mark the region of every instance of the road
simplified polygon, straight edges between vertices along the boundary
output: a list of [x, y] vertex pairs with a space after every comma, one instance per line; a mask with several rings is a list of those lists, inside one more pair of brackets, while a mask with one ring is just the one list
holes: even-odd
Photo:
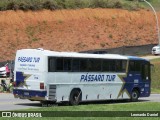
[[7, 93], [0, 93], [0, 111], [9, 110], [25, 109], [30, 108], [36, 108], [41, 107], [41, 106], [40, 102], [35, 102], [27, 100], [19, 99], [14, 98], [13, 94]]
[[[32, 101], [19, 99], [15, 99], [12, 94], [8, 93], [0, 93], [0, 111], [11, 110], [25, 109], [32, 108], [41, 108], [42, 106], [43, 105], [39, 102], [35, 101], [34, 102]], [[139, 102], [160, 102], [160, 94], [151, 94], [151, 96], [147, 98], [141, 98], [140, 97]], [[118, 102], [118, 103], [116, 102], [118, 101], [115, 101], [111, 102], [105, 102], [106, 104], [110, 104], [114, 103], [120, 104], [123, 103], [121, 104], [125, 103], [129, 103], [130, 102], [122, 101]]]

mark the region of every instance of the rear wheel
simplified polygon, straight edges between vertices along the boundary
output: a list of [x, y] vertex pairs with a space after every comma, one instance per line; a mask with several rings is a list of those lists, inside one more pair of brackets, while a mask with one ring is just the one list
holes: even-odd
[[137, 102], [139, 97], [139, 93], [138, 90], [133, 90], [131, 94], [131, 101], [133, 102]]
[[69, 104], [72, 105], [78, 105], [80, 103], [82, 96], [82, 94], [80, 90], [76, 89], [72, 90], [72, 91], [70, 95], [70, 97]]

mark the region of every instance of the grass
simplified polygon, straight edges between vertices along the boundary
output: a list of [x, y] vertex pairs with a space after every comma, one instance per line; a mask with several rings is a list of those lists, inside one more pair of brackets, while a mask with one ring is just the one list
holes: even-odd
[[[146, 1], [150, 2], [155, 9], [156, 11], [160, 11], [160, 0], [148, 0]], [[147, 3], [143, 2], [141, 4], [146, 8], [151, 9], [151, 8]]]
[[151, 83], [152, 93], [160, 93], [160, 59], [155, 59], [150, 62], [154, 65], [154, 67], [152, 70], [152, 72], [151, 75], [152, 73], [151, 79], [152, 79]]
[[151, 93], [154, 94], [160, 94], [160, 89], [155, 88], [151, 88]]

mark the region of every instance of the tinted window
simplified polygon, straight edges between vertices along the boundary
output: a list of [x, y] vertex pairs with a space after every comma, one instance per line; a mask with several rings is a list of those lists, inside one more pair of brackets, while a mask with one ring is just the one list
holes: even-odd
[[126, 72], [127, 68], [127, 60], [123, 60], [122, 63], [122, 71], [125, 72]]
[[141, 72], [139, 71], [141, 71], [142, 63], [141, 61], [135, 61], [135, 71]]
[[116, 63], [116, 71], [118, 72], [122, 71], [122, 61], [121, 60], [117, 60]]
[[110, 72], [125, 72], [126, 71], [127, 61], [125, 60], [103, 60], [102, 69], [103, 71]]
[[101, 60], [97, 59], [89, 59], [88, 62], [87, 66], [88, 64], [88, 71], [94, 71], [92, 72], [96, 71], [94, 72], [98, 71], [96, 72], [101, 71]]
[[62, 70], [67, 71], [71, 71], [71, 65], [72, 59], [66, 58], [65, 57], [63, 62], [65, 63], [63, 63], [64, 67], [63, 65], [64, 69]]
[[116, 71], [119, 72], [125, 72], [126, 71], [127, 61], [125, 60], [116, 60]]
[[[68, 71], [77, 72], [97, 72], [101, 71], [110, 72], [124, 72], [126, 71], [127, 61], [125, 60], [116, 60], [96, 59], [91, 59], [83, 58], [85, 59], [79, 58], [56, 58], [50, 57], [48, 60], [48, 71], [50, 72], [59, 71], [70, 72]], [[130, 62], [131, 67], [130, 68], [132, 71], [132, 62]], [[134, 61], [133, 64], [133, 68], [135, 68], [134, 65]], [[138, 67], [136, 68], [139, 69]], [[136, 64], [138, 65], [138, 63]]]
[[80, 67], [80, 71], [84, 71], [82, 72], [88, 71], [87, 67], [87, 63], [88, 59], [80, 59], [79, 61]]
[[109, 72], [107, 71], [115, 72], [115, 60], [103, 60], [102, 68], [103, 66], [102, 70], [103, 68], [103, 71]]
[[142, 67], [142, 79], [145, 80], [149, 80], [150, 78], [150, 65], [148, 64], [143, 64]]
[[142, 68], [142, 61], [138, 60], [136, 61], [129, 61], [129, 71], [131, 71], [140, 72]]
[[116, 71], [115, 67], [116, 69], [116, 61], [114, 60], [110, 60], [110, 70], [111, 72], [115, 72]]
[[130, 61], [129, 64], [129, 71], [135, 71], [134, 61]]
[[104, 71], [108, 72], [110, 69], [110, 62], [107, 60], [103, 60], [102, 65], [102, 71]]
[[64, 67], [63, 62], [63, 58], [57, 58], [56, 61], [56, 71], [62, 71], [63, 69], [63, 65]]
[[55, 58], [49, 58], [48, 61], [48, 72], [54, 72], [55, 70]]
[[79, 71], [80, 69], [80, 60], [75, 58], [73, 58], [72, 63], [72, 71]]

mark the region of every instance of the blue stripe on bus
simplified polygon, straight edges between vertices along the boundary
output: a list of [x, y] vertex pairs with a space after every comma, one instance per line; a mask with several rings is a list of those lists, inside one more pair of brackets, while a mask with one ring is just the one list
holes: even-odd
[[[27, 96], [34, 97], [36, 96], [41, 97], [45, 97], [47, 95], [47, 91], [43, 91], [33, 90], [24, 90], [18, 89], [14, 89], [13, 92], [13, 94], [16, 94], [20, 96], [22, 96], [26, 97], [24, 96], [29, 97]], [[30, 94], [29, 95], [25, 95], [24, 93], [26, 92]]]

